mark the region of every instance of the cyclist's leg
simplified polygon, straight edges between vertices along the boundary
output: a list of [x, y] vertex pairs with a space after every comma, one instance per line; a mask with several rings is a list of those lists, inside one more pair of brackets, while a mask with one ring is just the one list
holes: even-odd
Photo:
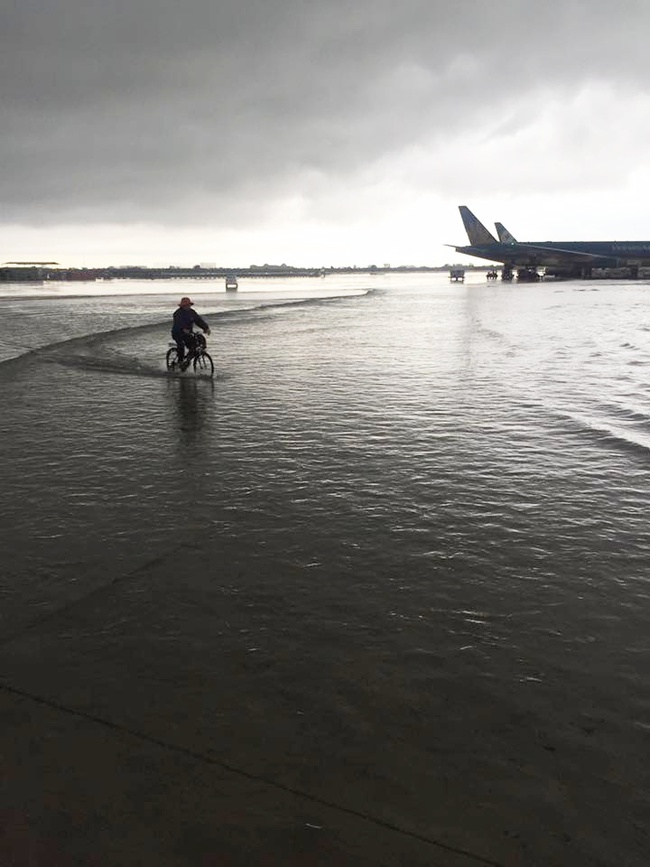
[[171, 332], [172, 339], [175, 341], [176, 345], [177, 356], [176, 360], [179, 365], [182, 361], [185, 353], [185, 346], [183, 336], [183, 332], [179, 329], [174, 328]]
[[[176, 344], [177, 342], [178, 362], [182, 365], [186, 360], [189, 360], [189, 354], [191, 353], [192, 343], [192, 334], [187, 332], [183, 332], [175, 336]], [[185, 350], [187, 346], [188, 352], [188, 359], [185, 356]]]

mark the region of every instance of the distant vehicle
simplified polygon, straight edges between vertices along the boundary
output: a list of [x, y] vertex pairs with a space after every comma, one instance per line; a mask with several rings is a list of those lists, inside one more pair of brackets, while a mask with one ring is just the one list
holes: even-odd
[[238, 288], [238, 281], [236, 275], [232, 274], [227, 276], [225, 281], [225, 285], [226, 291], [236, 291]]
[[518, 242], [510, 232], [500, 223], [496, 223], [497, 240], [466, 206], [458, 206], [470, 242], [469, 246], [453, 246], [456, 252], [490, 261], [503, 263], [508, 272], [519, 268], [528, 270], [540, 267], [561, 269], [569, 275], [589, 277], [593, 268], [611, 269], [616, 268], [629, 268], [632, 276], [637, 276], [639, 266], [650, 266], [650, 241], [616, 241]]

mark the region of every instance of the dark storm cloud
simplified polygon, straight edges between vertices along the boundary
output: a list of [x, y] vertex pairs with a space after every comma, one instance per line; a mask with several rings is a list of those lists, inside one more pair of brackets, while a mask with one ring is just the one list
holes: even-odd
[[349, 179], [376, 160], [416, 143], [475, 133], [484, 121], [505, 116], [514, 104], [535, 113], [537, 101], [550, 91], [571, 96], [586, 82], [604, 80], [629, 91], [648, 86], [645, 39], [650, 12], [646, 2], [558, 2], [451, 0], [355, 0], [219, 0], [110, 0], [4, 0], [0, 60], [3, 123], [0, 144], [2, 217], [7, 222], [116, 221], [231, 221], [297, 192], [308, 197], [312, 187]]

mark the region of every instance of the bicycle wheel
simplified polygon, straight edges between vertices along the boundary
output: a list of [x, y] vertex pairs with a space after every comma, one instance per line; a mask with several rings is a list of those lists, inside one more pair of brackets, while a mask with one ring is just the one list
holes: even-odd
[[200, 352], [194, 357], [193, 366], [195, 373], [206, 376], [213, 377], [214, 373], [214, 365], [211, 356], [206, 351]]
[[166, 355], [166, 366], [168, 370], [174, 370], [178, 368], [178, 351], [176, 347], [171, 347], [168, 351]]

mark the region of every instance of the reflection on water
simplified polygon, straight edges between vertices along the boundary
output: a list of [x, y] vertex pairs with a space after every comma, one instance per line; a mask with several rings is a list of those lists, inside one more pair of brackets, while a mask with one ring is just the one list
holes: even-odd
[[181, 450], [190, 445], [196, 447], [205, 435], [205, 426], [210, 410], [214, 403], [215, 387], [215, 380], [188, 375], [184, 376], [170, 377], [167, 382], [167, 393], [172, 415], [178, 435], [178, 440]]

